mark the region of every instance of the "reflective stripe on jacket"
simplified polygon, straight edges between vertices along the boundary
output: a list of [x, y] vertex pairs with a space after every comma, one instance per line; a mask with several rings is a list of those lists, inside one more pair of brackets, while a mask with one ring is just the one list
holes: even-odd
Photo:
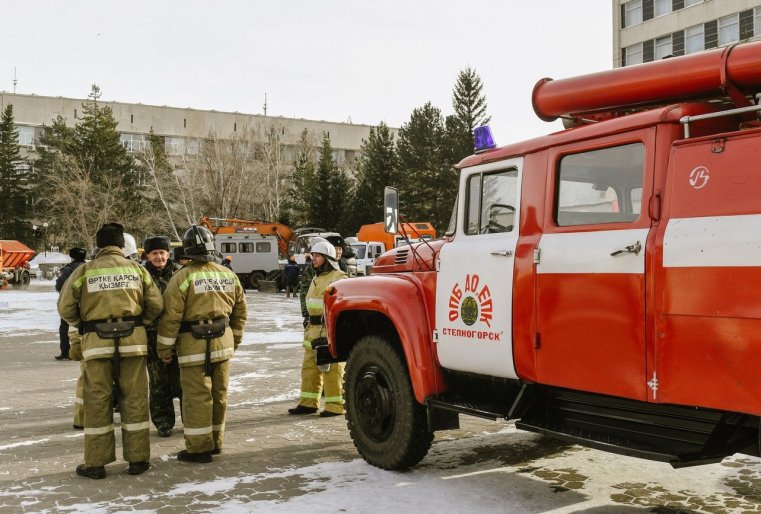
[[[330, 284], [340, 279], [347, 278], [347, 274], [342, 271], [336, 270], [326, 263], [326, 266], [330, 267], [330, 271], [316, 274], [315, 273], [305, 297], [306, 308], [310, 316], [322, 316], [324, 312], [324, 294]], [[304, 340], [310, 342], [319, 337], [327, 335], [323, 329], [323, 324], [310, 324], [305, 329]]]
[[[120, 248], [112, 245], [102, 249], [96, 258], [74, 270], [62, 289], [58, 301], [58, 310], [61, 317], [72, 327], [79, 327], [82, 322], [137, 316], [142, 318], [144, 324], [148, 324], [161, 313], [163, 306], [161, 294], [148, 273], [140, 264], [124, 257]], [[84, 334], [80, 343], [83, 359], [111, 358], [114, 354], [115, 344], [113, 339], [102, 339], [95, 332]], [[147, 355], [147, 341], [144, 327], [136, 327], [131, 335], [120, 339], [119, 344], [120, 356]]]
[[180, 326], [183, 321], [210, 320], [225, 317], [229, 317], [229, 324], [223, 336], [209, 340], [211, 362], [219, 362], [231, 358], [242, 339], [247, 313], [247, 307], [243, 289], [235, 273], [216, 263], [192, 262], [175, 273], [167, 285], [164, 295], [164, 310], [158, 328], [157, 349], [160, 357], [168, 356], [175, 345], [180, 366], [204, 365], [207, 346], [207, 340], [194, 338], [190, 332], [180, 333]]

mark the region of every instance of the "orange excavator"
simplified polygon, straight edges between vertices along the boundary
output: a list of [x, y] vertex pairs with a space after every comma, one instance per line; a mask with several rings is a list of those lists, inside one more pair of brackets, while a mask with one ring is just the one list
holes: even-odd
[[295, 232], [289, 227], [279, 223], [260, 219], [250, 220], [235, 218], [217, 218], [202, 216], [199, 221], [199, 224], [207, 228], [214, 234], [228, 234], [252, 232], [264, 235], [277, 235], [279, 252], [287, 259], [288, 253], [288, 243]]

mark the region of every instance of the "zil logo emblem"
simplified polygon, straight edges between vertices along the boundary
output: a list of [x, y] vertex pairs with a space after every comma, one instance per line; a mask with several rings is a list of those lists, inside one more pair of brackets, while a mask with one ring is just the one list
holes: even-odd
[[689, 177], [689, 182], [691, 186], [695, 189], [700, 189], [707, 185], [709, 178], [709, 173], [708, 169], [702, 166], [699, 166], [692, 170]]

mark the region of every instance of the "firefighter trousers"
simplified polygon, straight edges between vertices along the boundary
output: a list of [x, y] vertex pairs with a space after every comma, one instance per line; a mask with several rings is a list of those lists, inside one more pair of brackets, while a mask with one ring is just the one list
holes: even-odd
[[204, 375], [205, 368], [204, 364], [192, 366], [180, 367], [182, 394], [184, 436], [186, 448], [189, 453], [200, 453], [207, 452], [217, 449], [222, 449], [227, 401], [227, 392], [229, 373], [229, 360], [212, 364], [212, 376], [208, 377]]
[[320, 372], [316, 364], [313, 349], [305, 349], [301, 372], [302, 384], [299, 405], [318, 409], [324, 381], [325, 395], [325, 411], [340, 414], [344, 414], [344, 403], [342, 386], [344, 367], [344, 363], [332, 363], [328, 372], [324, 374]]
[[[84, 362], [84, 386], [85, 466], [90, 467], [103, 466], [116, 460], [113, 412], [113, 390], [115, 385], [114, 362], [111, 358], [89, 360]], [[145, 356], [121, 357], [116, 383], [120, 410], [123, 452], [123, 460], [130, 462], [148, 461], [150, 456], [148, 406], [148, 382]]]

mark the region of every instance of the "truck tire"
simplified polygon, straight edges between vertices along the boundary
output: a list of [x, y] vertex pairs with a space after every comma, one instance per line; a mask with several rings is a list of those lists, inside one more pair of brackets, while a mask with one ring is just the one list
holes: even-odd
[[428, 429], [425, 408], [415, 400], [406, 364], [398, 348], [380, 336], [368, 335], [359, 340], [348, 357], [344, 380], [348, 426], [354, 444], [360, 454], [370, 465], [389, 470], [403, 470], [415, 465], [427, 454], [433, 439], [433, 433]]
[[17, 281], [13, 283], [14, 288], [21, 289], [25, 289], [29, 287], [31, 281], [31, 277], [28, 271], [25, 270], [21, 272]]
[[252, 288], [259, 289], [259, 280], [265, 280], [266, 276], [264, 272], [260, 271], [252, 271], [249, 276], [249, 283]]

